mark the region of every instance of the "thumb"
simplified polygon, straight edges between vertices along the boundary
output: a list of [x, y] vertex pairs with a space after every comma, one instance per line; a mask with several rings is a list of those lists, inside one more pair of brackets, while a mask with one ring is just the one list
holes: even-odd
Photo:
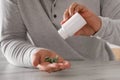
[[62, 25], [69, 19], [66, 19], [62, 21], [59, 23]]
[[61, 21], [60, 23], [61, 25], [65, 23], [65, 21]]
[[32, 58], [32, 64], [35, 68], [40, 62], [40, 56], [38, 55], [33, 55]]

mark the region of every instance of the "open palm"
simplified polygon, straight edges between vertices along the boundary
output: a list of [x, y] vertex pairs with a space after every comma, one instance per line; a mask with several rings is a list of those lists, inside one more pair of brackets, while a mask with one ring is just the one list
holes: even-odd
[[[54, 52], [46, 49], [44, 49], [37, 52], [37, 53], [32, 56], [32, 60], [33, 66], [37, 67], [38, 68], [42, 71], [48, 72], [51, 73], [49, 72], [54, 72], [66, 69], [70, 68], [70, 63], [69, 62], [65, 60]], [[57, 62], [53, 62], [53, 63], [45, 61], [46, 57], [53, 58], [55, 58], [57, 55], [58, 59]]]

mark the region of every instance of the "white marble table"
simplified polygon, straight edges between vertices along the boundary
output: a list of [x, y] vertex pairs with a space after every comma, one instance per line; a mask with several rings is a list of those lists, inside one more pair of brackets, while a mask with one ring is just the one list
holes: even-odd
[[16, 67], [12, 65], [9, 64], [4, 58], [5, 57], [0, 57], [0, 80], [120, 80], [120, 62], [113, 62], [115, 61], [107, 62], [98, 62], [88, 61], [90, 62], [86, 61], [71, 61], [72, 65], [72, 68], [71, 69], [59, 72], [51, 73], [51, 74], [43, 72], [40, 72], [40, 71], [36, 69], [24, 68]]

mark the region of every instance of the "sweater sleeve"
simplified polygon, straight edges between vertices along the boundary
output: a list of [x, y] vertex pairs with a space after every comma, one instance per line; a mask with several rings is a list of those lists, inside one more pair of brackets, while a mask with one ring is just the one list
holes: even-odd
[[26, 67], [32, 67], [31, 59], [31, 55], [38, 51], [40, 48], [34, 46], [29, 42], [28, 42], [26, 38], [27, 34], [27, 30], [23, 22], [22, 21], [21, 14], [20, 16], [19, 10], [17, 4], [17, 0], [1, 0], [2, 2], [2, 15], [3, 15], [2, 19], [2, 23], [1, 38], [1, 46], [2, 52], [8, 61], [10, 63], [17, 66]]
[[93, 36], [97, 36], [103, 39], [104, 40], [105, 40], [110, 43], [115, 44], [120, 46], [120, 0], [101, 0], [101, 16], [103, 17], [100, 17], [102, 21], [102, 24], [101, 29]]

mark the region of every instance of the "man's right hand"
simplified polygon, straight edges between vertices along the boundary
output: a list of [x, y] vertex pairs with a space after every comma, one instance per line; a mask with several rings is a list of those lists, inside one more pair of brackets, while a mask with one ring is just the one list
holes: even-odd
[[81, 35], [85, 36], [89, 36], [93, 35], [99, 31], [101, 27], [102, 23], [101, 19], [95, 14], [93, 13], [95, 12], [93, 12], [86, 7], [82, 5], [75, 2], [71, 4], [68, 9], [66, 9], [65, 13], [64, 11], [63, 20], [61, 22], [61, 26], [63, 24], [77, 12], [80, 14], [81, 14], [82, 17], [86, 20], [87, 24], [81, 29], [75, 33], [76, 36], [80, 36]]
[[[49, 73], [58, 71], [70, 68], [70, 63], [69, 62], [65, 60], [60, 56], [54, 52], [50, 50], [44, 49], [40, 49], [38, 52], [32, 55], [32, 62], [33, 66], [38, 68], [42, 71], [49, 72]], [[58, 57], [58, 61], [55, 63], [46, 62], [45, 59], [46, 57], [55, 58], [57, 55]]]

